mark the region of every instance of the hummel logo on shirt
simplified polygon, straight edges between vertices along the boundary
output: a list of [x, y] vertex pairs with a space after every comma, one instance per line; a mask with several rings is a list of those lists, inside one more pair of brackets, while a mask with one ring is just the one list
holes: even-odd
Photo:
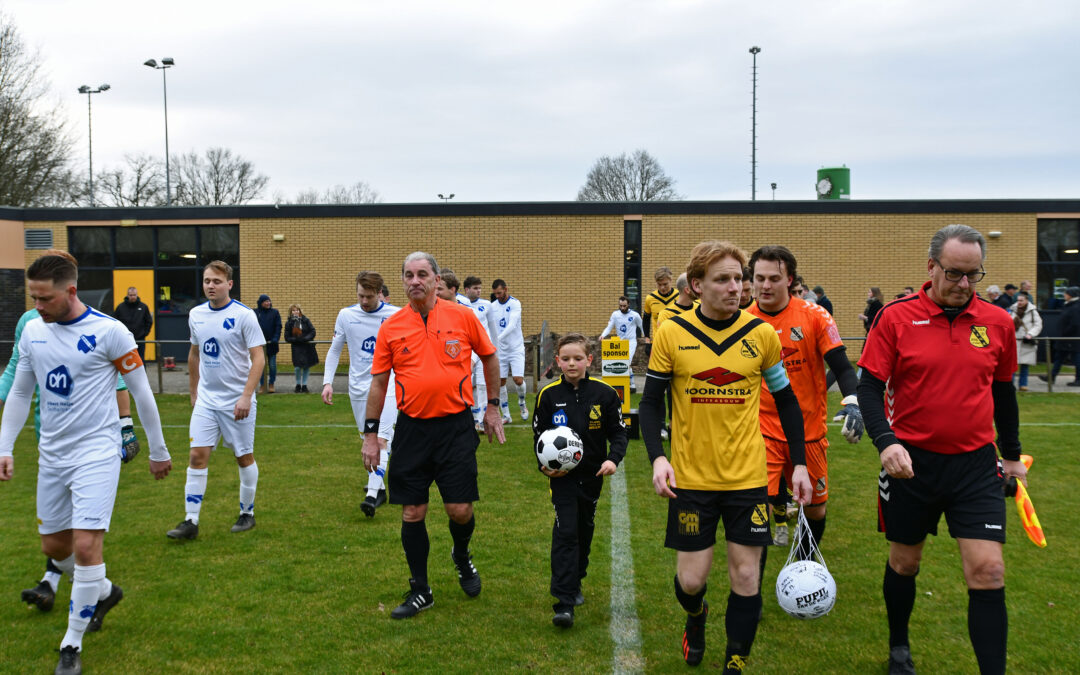
[[929, 319], [924, 319], [926, 320], [912, 320], [912, 325], [927, 325], [931, 324]]

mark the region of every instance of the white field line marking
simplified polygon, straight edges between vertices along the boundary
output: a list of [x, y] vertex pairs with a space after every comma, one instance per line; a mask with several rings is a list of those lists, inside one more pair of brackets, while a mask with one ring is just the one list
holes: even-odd
[[611, 615], [609, 630], [614, 643], [612, 665], [614, 673], [644, 673], [644, 664], [641, 654], [641, 640], [636, 605], [633, 563], [625, 472], [617, 471], [610, 480], [611, 526]]

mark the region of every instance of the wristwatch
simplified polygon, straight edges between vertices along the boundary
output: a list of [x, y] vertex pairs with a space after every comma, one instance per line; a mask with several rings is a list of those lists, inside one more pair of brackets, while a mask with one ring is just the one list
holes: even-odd
[[497, 398], [489, 398], [488, 401], [488, 405], [491, 405], [497, 408], [500, 406], [500, 399], [496, 397]]

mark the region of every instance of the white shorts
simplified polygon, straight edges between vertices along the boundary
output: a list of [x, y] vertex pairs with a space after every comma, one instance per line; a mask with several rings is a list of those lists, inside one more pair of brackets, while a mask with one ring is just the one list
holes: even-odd
[[37, 489], [37, 516], [39, 520], [39, 533], [45, 535], [72, 529], [108, 531], [117, 491], [121, 462], [118, 454], [105, 460], [70, 467], [56, 468], [39, 467]]
[[219, 440], [223, 439], [226, 446], [232, 449], [236, 458], [253, 453], [257, 406], [253, 399], [249, 415], [245, 419], [236, 421], [232, 410], [215, 410], [200, 406], [197, 401], [193, 410], [189, 425], [190, 447], [208, 447], [212, 450], [216, 448]]
[[485, 380], [483, 363], [474, 352], [471, 365], [472, 381], [474, 387], [485, 385]]
[[[397, 414], [396, 402], [393, 397], [386, 397], [380, 418], [378, 437], [388, 441], [392, 441]], [[362, 433], [366, 417], [367, 399], [350, 399], [351, 404], [358, 430]]]
[[500, 370], [500, 378], [504, 379], [512, 376], [524, 377], [524, 372], [525, 356], [524, 349], [510, 353], [499, 350], [498, 354]]

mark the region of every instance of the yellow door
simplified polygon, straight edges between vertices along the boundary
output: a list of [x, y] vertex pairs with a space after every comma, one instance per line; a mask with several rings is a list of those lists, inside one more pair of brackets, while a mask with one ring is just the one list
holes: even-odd
[[[117, 304], [124, 301], [128, 288], [133, 287], [138, 291], [140, 300], [148, 306], [153, 318], [156, 311], [156, 295], [154, 291], [154, 273], [152, 269], [124, 269], [122, 270], [114, 270], [113, 281], [113, 296]], [[155, 345], [147, 343], [145, 351], [146, 361], [156, 360], [156, 350]], [[154, 340], [156, 333], [156, 321], [145, 340]]]

